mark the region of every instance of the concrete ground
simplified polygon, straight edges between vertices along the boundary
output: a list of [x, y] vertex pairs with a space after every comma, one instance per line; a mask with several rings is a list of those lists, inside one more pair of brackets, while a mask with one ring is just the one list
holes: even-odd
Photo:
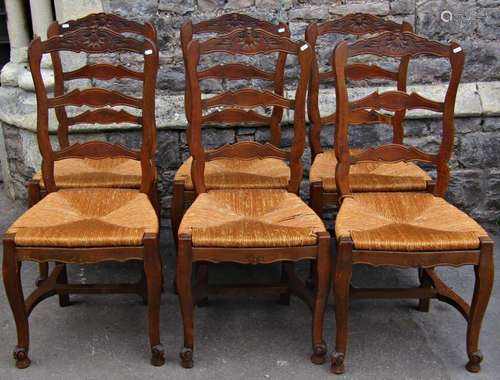
[[[179, 367], [178, 353], [182, 345], [182, 329], [177, 297], [168, 289], [162, 296], [161, 330], [167, 361], [164, 367], [157, 368], [150, 366], [147, 332], [146, 309], [136, 295], [72, 296], [73, 306], [61, 309], [55, 296], [38, 305], [30, 318], [31, 336], [30, 356], [33, 362], [27, 370], [15, 369], [11, 353], [16, 341], [15, 326], [4, 292], [0, 290], [0, 379], [137, 379], [158, 378], [181, 379], [476, 379], [500, 379], [500, 330], [497, 325], [500, 315], [500, 281], [497, 281], [482, 330], [481, 349], [485, 357], [481, 374], [471, 375], [464, 368], [467, 358], [465, 350], [466, 324], [458, 312], [447, 305], [433, 300], [430, 313], [422, 313], [415, 310], [416, 301], [357, 300], [352, 302], [350, 313], [349, 349], [346, 375], [336, 377], [329, 373], [329, 363], [319, 366], [311, 364], [310, 312], [300, 300], [293, 298], [290, 306], [279, 306], [273, 297], [212, 297], [209, 307], [197, 309], [195, 315], [195, 367], [189, 370]], [[70, 281], [121, 281], [138, 278], [140, 269], [138, 265], [131, 263], [88, 266], [70, 266]], [[416, 270], [356, 267], [354, 283], [359, 286], [417, 286]], [[211, 281], [228, 280], [240, 281], [277, 279], [279, 275], [279, 266], [251, 267], [226, 265], [211, 268]], [[470, 266], [458, 269], [439, 269], [440, 274], [453, 288], [469, 298], [473, 284], [473, 272]], [[1, 233], [23, 210], [25, 205], [8, 200], [0, 191]], [[162, 252], [166, 265], [166, 284], [172, 284], [173, 254], [169, 230], [164, 230]], [[32, 289], [37, 275], [37, 265], [27, 262], [23, 267], [23, 280], [26, 295]], [[333, 346], [334, 320], [331, 296], [325, 325], [326, 337], [330, 352]], [[499, 249], [495, 260], [500, 264]], [[300, 271], [305, 272], [305, 266], [300, 266]]]

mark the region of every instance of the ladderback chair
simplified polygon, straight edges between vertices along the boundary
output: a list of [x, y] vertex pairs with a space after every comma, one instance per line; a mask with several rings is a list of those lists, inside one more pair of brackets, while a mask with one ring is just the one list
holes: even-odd
[[[42, 160], [42, 176], [47, 195], [26, 211], [8, 230], [4, 237], [3, 278], [7, 296], [15, 318], [19, 343], [14, 352], [17, 368], [24, 368], [30, 365], [28, 316], [39, 302], [52, 295], [59, 295], [61, 306], [69, 305], [69, 293], [103, 293], [103, 285], [89, 284], [68, 284], [65, 263], [87, 264], [108, 261], [143, 260], [147, 291], [142, 284], [108, 284], [106, 291], [118, 293], [138, 293], [147, 297], [150, 345], [152, 354], [151, 363], [158, 366], [165, 362], [159, 334], [159, 313], [161, 290], [161, 262], [159, 252], [159, 225], [155, 210], [148, 196], [155, 182], [155, 164], [152, 154], [154, 150], [155, 118], [154, 102], [145, 97], [138, 98], [102, 88], [77, 89], [52, 97], [48, 95], [41, 73], [40, 64], [43, 55], [63, 51], [101, 54], [120, 51], [144, 56], [144, 74], [133, 74], [142, 79], [144, 93], [154, 93], [158, 63], [158, 52], [155, 43], [146, 38], [142, 42], [104, 28], [83, 27], [61, 35], [54, 36], [45, 41], [35, 37], [29, 48], [29, 62], [34, 82], [37, 100], [37, 138]], [[72, 118], [94, 122], [126, 119], [142, 125], [142, 143], [139, 150], [104, 141], [78, 142], [56, 149], [51, 145], [48, 119], [49, 109], [68, 106], [87, 106], [92, 108]], [[139, 163], [141, 171], [140, 189], [106, 188], [61, 188], [58, 184], [55, 167], [63, 160], [95, 160], [108, 158], [133, 160]], [[23, 261], [56, 262], [54, 270], [34, 291], [28, 298], [24, 299], [21, 280], [21, 265]], [[81, 70], [83, 76], [92, 72], [99, 77], [132, 76], [126, 69], [99, 66], [97, 71], [90, 66]], [[132, 107], [143, 111], [140, 117], [123, 110], [118, 111], [108, 108], [98, 108], [104, 105]], [[74, 72], [68, 76], [80, 76]]]
[[[444, 199], [449, 177], [448, 162], [452, 153], [454, 141], [454, 112], [456, 96], [464, 62], [464, 52], [457, 43], [447, 45], [421, 37], [409, 32], [386, 32], [377, 36], [350, 44], [342, 43], [336, 47], [332, 64], [335, 68], [337, 82], [336, 93], [337, 101], [335, 151], [338, 162], [335, 175], [341, 203], [335, 226], [337, 245], [334, 275], [336, 330], [336, 347], [332, 359], [332, 372], [343, 373], [347, 344], [347, 329], [349, 298], [414, 298], [422, 300], [436, 298], [456, 308], [467, 321], [467, 351], [469, 361], [466, 367], [470, 372], [479, 372], [482, 356], [478, 347], [480, 327], [491, 293], [493, 281], [493, 242], [483, 228], [468, 216]], [[348, 60], [361, 55], [398, 58], [407, 57], [412, 59], [422, 56], [447, 59], [451, 67], [448, 88], [443, 102], [432, 100], [416, 92], [397, 91], [374, 92], [364, 98], [349, 100], [346, 83], [349, 69]], [[427, 109], [442, 114], [442, 132], [438, 152], [423, 151], [418, 147], [399, 143], [385, 144], [358, 152], [349, 150], [348, 127], [357, 117], [357, 110], [385, 110], [393, 113], [405, 109]], [[385, 162], [420, 161], [436, 167], [436, 182], [433, 192], [386, 192], [352, 193], [350, 170], [358, 162], [379, 161]], [[350, 287], [353, 264], [367, 264], [373, 266], [391, 266], [420, 269], [427, 280], [420, 288], [400, 289], [358, 289]], [[470, 305], [439, 278], [434, 268], [440, 266], [457, 266], [474, 265], [476, 281]]]
[[[178, 231], [178, 255], [176, 269], [177, 286], [184, 326], [184, 348], [181, 354], [182, 367], [193, 366], [193, 307], [207, 292], [206, 284], [191, 285], [192, 266], [194, 262], [233, 262], [247, 264], [266, 264], [274, 262], [292, 263], [299, 260], [312, 259], [318, 260], [317, 271], [317, 285], [314, 296], [294, 274], [292, 265], [286, 265], [289, 282], [275, 286], [276, 291], [283, 292], [285, 287], [305, 301], [313, 311], [313, 353], [311, 360], [315, 363], [323, 363], [326, 350], [322, 335], [323, 316], [328, 293], [330, 269], [329, 235], [320, 219], [297, 195], [303, 169], [300, 161], [305, 142], [305, 98], [312, 55], [310, 47], [305, 42], [295, 42], [260, 29], [244, 28], [201, 42], [193, 39], [188, 45], [186, 58], [188, 83], [191, 96], [189, 146], [193, 158], [191, 173], [197, 197], [184, 215]], [[260, 90], [250, 87], [233, 91], [225, 91], [209, 98], [202, 98], [200, 83], [203, 79], [219, 73], [217, 66], [200, 71], [198, 66], [201, 56], [216, 53], [247, 56], [273, 54], [278, 52], [297, 57], [300, 71], [295, 97], [291, 99], [267, 90]], [[230, 123], [235, 112], [244, 113], [249, 120], [261, 119], [254, 108], [276, 106], [294, 110], [294, 134], [292, 147], [288, 150], [282, 149], [268, 142], [264, 143], [246, 141], [230, 144], [208, 151], [204, 148], [202, 138], [202, 125], [216, 117]], [[206, 180], [205, 172], [209, 162], [228, 158], [236, 158], [244, 160], [264, 160], [271, 159], [287, 161], [290, 168], [290, 177], [285, 189], [210, 189]], [[263, 76], [263, 72], [240, 68], [241, 74], [258, 78]], [[216, 106], [223, 109], [203, 114]], [[225, 72], [229, 76], [233, 75], [233, 70]], [[265, 290], [273, 290], [269, 284]]]
[[[100, 160], [92, 160], [70, 159], [59, 161], [55, 167], [55, 179], [59, 188], [126, 188], [139, 189], [141, 184], [141, 168], [139, 162], [125, 158], [107, 158]], [[153, 25], [147, 22], [143, 24], [113, 14], [97, 13], [63, 23], [53, 22], [49, 27], [47, 33], [48, 38], [72, 32], [80, 28], [106, 28], [117, 33], [128, 33], [135, 38], [146, 38], [156, 43], [156, 31]], [[65, 84], [78, 79], [101, 80], [110, 80], [116, 78], [123, 78], [140, 81], [144, 81], [146, 73], [131, 70], [123, 66], [106, 63], [99, 63], [85, 66], [73, 71], [64, 71], [59, 51], [52, 51], [50, 55], [54, 73], [54, 96], [62, 96], [65, 91]], [[55, 114], [57, 119], [57, 135], [59, 146], [64, 148], [69, 146], [69, 130], [72, 125], [85, 124], [110, 124], [115, 123], [142, 124], [141, 118], [121, 112], [109, 110], [102, 110], [99, 115], [88, 113], [83, 113], [77, 116], [68, 116], [67, 107], [63, 105], [54, 107]], [[41, 172], [39, 170], [28, 183], [28, 207], [34, 206], [47, 193]], [[150, 197], [159, 216], [160, 209], [156, 186], [152, 186]], [[38, 285], [48, 277], [48, 263], [41, 263]], [[143, 94], [145, 100], [144, 104], [154, 104], [155, 88], [150, 88], [148, 92]], [[154, 150], [156, 146], [155, 140], [151, 146]], [[152, 137], [156, 139], [156, 131]], [[156, 75], [152, 71], [149, 75]]]
[[[323, 149], [320, 141], [322, 128], [327, 125], [335, 125], [336, 119], [335, 112], [328, 115], [321, 115], [319, 106], [320, 83], [336, 81], [335, 68], [321, 69], [318, 55], [321, 49], [317, 44], [319, 36], [338, 35], [360, 37], [372, 35], [387, 31], [413, 31], [412, 27], [408, 22], [398, 23], [371, 14], [355, 13], [337, 19], [319, 23], [312, 23], [307, 27], [305, 37], [316, 53], [313, 63], [308, 95], [308, 114], [311, 125], [309, 136], [312, 156], [312, 162], [309, 179], [310, 183], [310, 205], [321, 217], [325, 206], [337, 206], [338, 196], [334, 174], [337, 161], [333, 149]], [[352, 166], [350, 184], [353, 192], [386, 191], [403, 191], [424, 190], [431, 186], [431, 178], [419, 167], [413, 163], [362, 162]], [[409, 59], [403, 56], [399, 61], [397, 70], [386, 69], [374, 63], [356, 62], [349, 65], [346, 76], [353, 81], [380, 79], [395, 83], [399, 91], [406, 91], [407, 72]], [[351, 121], [355, 124], [387, 124], [393, 127], [393, 143], [403, 143], [404, 133], [402, 122], [405, 117], [405, 109], [399, 110], [391, 117], [379, 113], [373, 110], [358, 109], [356, 113], [356, 118]]]
[[[278, 160], [246, 160], [227, 159], [208, 163], [205, 173], [208, 189], [254, 188], [285, 188], [288, 181], [289, 175], [289, 168]], [[187, 71], [186, 59], [187, 53], [187, 46], [194, 36], [213, 35], [227, 33], [239, 28], [258, 28], [280, 36], [289, 37], [290, 33], [287, 25], [283, 23], [275, 24], [246, 15], [237, 13], [228, 13], [213, 19], [194, 23], [190, 20], [181, 27], [181, 46], [183, 54], [185, 70]], [[277, 58], [274, 72], [260, 72], [259, 67], [239, 62], [232, 62], [221, 64], [210, 72], [205, 73], [205, 79], [219, 79], [223, 77], [229, 80], [248, 79], [253, 76], [254, 78], [272, 82], [275, 94], [282, 95], [284, 89], [283, 82], [286, 57], [286, 52], [280, 52]], [[185, 208], [191, 204], [195, 196], [194, 188], [191, 176], [191, 169], [192, 157], [189, 157], [181, 166], [176, 173], [173, 184], [171, 207], [171, 221], [173, 234], [176, 240], [178, 227], [183, 215]], [[206, 123], [221, 125], [229, 122], [236, 125], [252, 124], [269, 125], [271, 132], [271, 142], [279, 147], [281, 138], [281, 130], [279, 126], [283, 115], [283, 107], [273, 106], [271, 117], [249, 114], [235, 111], [222, 117], [218, 114], [214, 114]], [[185, 106], [186, 118], [190, 124], [191, 95], [189, 87], [186, 82], [185, 93]]]

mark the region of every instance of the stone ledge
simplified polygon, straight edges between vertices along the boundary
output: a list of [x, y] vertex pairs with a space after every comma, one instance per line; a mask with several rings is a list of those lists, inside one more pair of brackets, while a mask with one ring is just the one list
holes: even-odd
[[[462, 83], [459, 88], [455, 110], [455, 114], [457, 118], [465, 117], [500, 116], [500, 81], [494, 82], [484, 82]], [[33, 92], [23, 90], [17, 87], [0, 87], [0, 120], [16, 127], [36, 132], [36, 99]], [[156, 120], [158, 129], [185, 129], [187, 124], [184, 114], [184, 95], [174, 95], [158, 94], [156, 100]], [[135, 130], [140, 128], [134, 125], [79, 125], [72, 128], [75, 133], [92, 133], [119, 130]], [[434, 100], [443, 100], [447, 85], [439, 84], [437, 85], [421, 85], [409, 86], [409, 90], [415, 90]], [[323, 114], [327, 114], [333, 112], [335, 108], [335, 96], [333, 90], [325, 89], [320, 91], [320, 109]], [[408, 118], [415, 119], [439, 118], [441, 114], [425, 110], [413, 110], [408, 112]], [[349, 93], [354, 97], [364, 96], [376, 90], [385, 92], [392, 87], [369, 87], [365, 88], [352, 88]], [[57, 123], [53, 111], [49, 116], [50, 130], [55, 133]], [[285, 123], [291, 123], [293, 119], [293, 112], [287, 111], [284, 116]], [[287, 92], [287, 96], [293, 96], [293, 92]]]

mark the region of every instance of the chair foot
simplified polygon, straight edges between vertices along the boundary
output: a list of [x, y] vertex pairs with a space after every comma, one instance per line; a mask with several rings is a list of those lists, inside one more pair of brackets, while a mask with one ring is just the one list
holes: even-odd
[[279, 296], [278, 304], [285, 306], [289, 306], [290, 304], [290, 293], [286, 292], [288, 293], [281, 293]]
[[311, 362], [314, 364], [320, 365], [325, 363], [325, 357], [327, 352], [327, 348], [325, 343], [323, 342], [319, 344], [316, 344], [313, 348], [313, 353], [311, 356]]
[[24, 369], [30, 366], [31, 362], [28, 356], [28, 349], [27, 349], [23, 347], [16, 346], [13, 353], [14, 358], [16, 361], [16, 367], [19, 369]]
[[342, 374], [345, 372], [345, 368], [344, 364], [345, 354], [341, 353], [335, 353], [332, 355], [331, 364], [331, 372], [335, 374]]
[[480, 372], [481, 366], [480, 368], [480, 363], [481, 363], [483, 359], [483, 354], [479, 351], [469, 354], [469, 361], [466, 366], [467, 371], [471, 372], [472, 373], [476, 373]]
[[68, 294], [64, 294], [66, 295], [59, 295], [59, 303], [60, 307], [67, 307], [71, 305], [71, 303], [70, 298]]
[[151, 359], [151, 364], [156, 367], [163, 366], [165, 362], [165, 357], [164, 350], [163, 346], [160, 344], [159, 345], [153, 346], [151, 349], [151, 354], [152, 352]]
[[191, 348], [185, 348], [181, 351], [180, 355], [181, 361], [181, 366], [184, 368], [192, 368], [193, 366], [193, 352]]

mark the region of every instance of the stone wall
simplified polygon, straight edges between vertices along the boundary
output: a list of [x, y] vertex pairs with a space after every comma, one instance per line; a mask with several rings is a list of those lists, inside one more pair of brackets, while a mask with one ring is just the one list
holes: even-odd
[[[324, 20], [359, 11], [382, 15], [398, 21], [407, 20], [413, 24], [417, 33], [446, 42], [452, 39], [459, 41], [465, 49], [467, 59], [456, 109], [456, 143], [451, 165], [452, 170], [448, 199], [482, 222], [488, 224], [499, 223], [500, 214], [500, 43], [496, 39], [500, 34], [500, 5], [499, 1], [477, 0], [360, 1], [232, 0], [101, 0], [93, 0], [98, 6], [94, 11], [104, 10], [138, 20], [154, 22], [158, 30], [160, 50], [160, 70], [158, 79], [157, 106], [159, 185], [163, 211], [164, 225], [168, 225], [172, 178], [177, 168], [189, 156], [185, 134], [186, 123], [183, 108], [184, 70], [179, 42], [179, 30], [182, 23], [191, 18], [196, 21], [213, 17], [231, 11], [237, 11], [275, 22], [283, 21], [289, 24], [294, 39], [302, 39], [307, 23], [316, 20]], [[40, 159], [36, 142], [36, 100], [29, 84], [18, 87], [16, 81], [4, 81], [4, 72], [0, 89], [0, 118], [4, 132], [0, 139], [0, 158], [3, 162], [3, 174], [7, 171], [10, 182], [10, 192], [21, 198], [26, 198], [25, 183], [39, 167]], [[442, 99], [444, 89], [442, 82], [448, 80], [449, 70], [447, 65], [435, 60], [425, 60], [410, 66], [410, 83], [423, 85], [431, 98]], [[440, 121], [427, 112], [412, 112], [405, 126], [407, 141], [425, 149], [435, 150], [440, 131]], [[269, 132], [263, 127], [217, 128], [204, 129], [204, 141], [208, 147], [246, 139], [265, 141]], [[84, 127], [76, 129], [78, 139], [95, 138], [135, 145], [139, 144], [140, 134], [136, 128], [109, 126], [98, 127]], [[373, 128], [356, 128], [352, 130], [353, 145], [365, 145], [390, 140], [390, 129], [381, 127]], [[322, 90], [321, 108], [331, 112], [336, 104], [332, 88]], [[321, 41], [320, 62], [327, 64], [332, 48], [338, 39], [331, 38]], [[322, 133], [323, 145], [331, 146], [333, 138], [333, 127], [326, 127]], [[291, 144], [292, 129], [284, 125], [282, 142], [285, 147]], [[304, 178], [307, 178], [311, 152], [306, 148], [303, 159], [306, 169]], [[220, 90], [220, 85], [209, 80], [205, 90], [209, 92]], [[293, 77], [295, 68], [292, 62], [287, 64], [287, 76]], [[136, 89], [124, 81], [120, 86], [133, 93]], [[301, 194], [307, 199], [308, 184], [304, 181]], [[271, 66], [272, 62], [261, 61], [263, 66]], [[51, 129], [57, 125], [52, 115]], [[69, 12], [60, 22], [72, 17]], [[120, 58], [130, 64], [125, 55]], [[285, 119], [289, 121], [291, 116], [287, 113]], [[84, 14], [84, 8], [78, 14]]]

